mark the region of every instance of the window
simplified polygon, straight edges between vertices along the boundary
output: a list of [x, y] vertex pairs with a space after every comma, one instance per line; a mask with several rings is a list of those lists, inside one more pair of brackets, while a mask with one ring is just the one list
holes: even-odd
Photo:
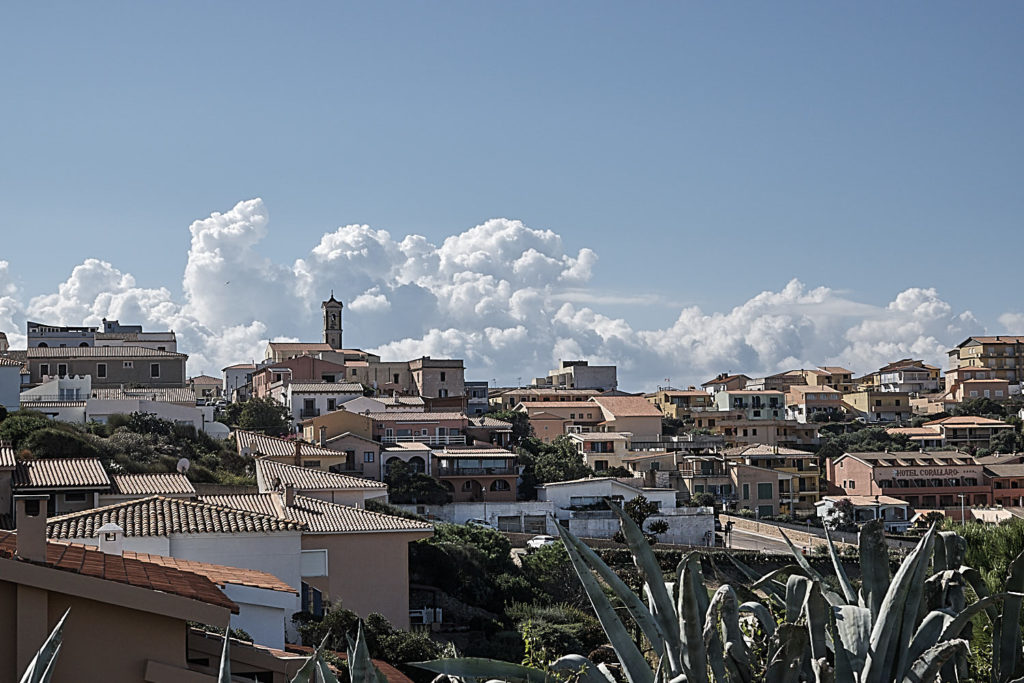
[[876, 407], [880, 407], [882, 405], [882, 401], [880, 400], [875, 400], [875, 405]]
[[40, 367], [40, 375], [45, 376], [49, 375], [49, 365], [47, 364], [41, 364]]
[[318, 468], [322, 465], [320, 460], [303, 460], [302, 463], [304, 467], [311, 468]]
[[850, 480], [849, 483], [849, 487], [847, 488], [854, 489], [855, 489], [855, 483], [857, 483], [853, 480]]
[[371, 451], [365, 451], [363, 455], [364, 455], [363, 462], [366, 463], [370, 463], [374, 462], [375, 454]]
[[592, 419], [592, 413], [587, 413], [587, 419]]
[[440, 380], [441, 382], [445, 382], [446, 380], [446, 374], [443, 370], [441, 373], [440, 371]]
[[37, 347], [44, 348], [48, 347], [47, 343], [43, 342], [40, 342]]
[[750, 485], [745, 482], [742, 486], [743, 495], [742, 496], [743, 500], [748, 500], [750, 497]]
[[97, 369], [96, 374], [98, 378], [107, 378], [107, 367], [106, 363], [97, 363]]
[[393, 374], [393, 382], [394, 384], [398, 384], [399, 382], [399, 374]]
[[61, 377], [65, 377], [68, 373], [68, 368], [67, 364], [62, 363], [57, 365], [57, 369], [58, 367], [57, 374]]
[[64, 494], [64, 502], [86, 502], [86, 493], [82, 492], [68, 492]]
[[353, 377], [357, 375], [357, 371], [354, 367], [351, 372], [351, 376], [353, 376]]
[[472, 489], [472, 481], [465, 481], [462, 485], [462, 490], [465, 491], [471, 491]]
[[770, 499], [774, 497], [773, 493], [774, 489], [773, 484], [769, 482], [770, 483], [757, 483], [757, 495], [759, 499]]
[[159, 346], [158, 345], [157, 350], [162, 351], [166, 351], [166, 347], [164, 346]]
[[330, 411], [335, 411], [336, 409], [336, 399], [330, 398], [328, 399], [327, 400], [327, 410]]
[[133, 361], [123, 361], [123, 368], [126, 369], [132, 369], [133, 367]]
[[150, 363], [150, 378], [160, 378], [160, 363]]

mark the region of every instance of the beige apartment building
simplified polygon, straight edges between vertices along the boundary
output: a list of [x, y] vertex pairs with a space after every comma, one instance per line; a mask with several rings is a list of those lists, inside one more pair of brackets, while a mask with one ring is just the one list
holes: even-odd
[[713, 409], [713, 398], [706, 392], [691, 387], [687, 390], [661, 389], [652, 393], [646, 394], [644, 398], [661, 411], [663, 416], [671, 419], [684, 420], [692, 417], [693, 413]]
[[844, 394], [845, 407], [867, 423], [894, 422], [901, 422], [911, 419], [912, 411], [909, 394], [905, 392], [887, 392], [873, 389]]
[[1020, 393], [1021, 384], [1024, 379], [1024, 336], [978, 336], [969, 338], [948, 352], [951, 368], [969, 367], [984, 367], [994, 371], [996, 379], [1002, 379], [1008, 381], [1011, 393]]

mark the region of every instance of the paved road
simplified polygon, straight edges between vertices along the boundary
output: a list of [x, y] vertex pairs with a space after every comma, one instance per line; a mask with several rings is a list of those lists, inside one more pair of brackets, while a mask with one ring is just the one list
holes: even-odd
[[783, 540], [762, 536], [737, 529], [731, 531], [729, 548], [748, 550], [760, 550], [771, 552], [790, 554], [790, 550]]

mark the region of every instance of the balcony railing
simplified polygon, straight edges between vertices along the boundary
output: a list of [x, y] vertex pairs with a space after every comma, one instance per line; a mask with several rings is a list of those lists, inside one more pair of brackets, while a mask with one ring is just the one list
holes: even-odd
[[420, 443], [428, 445], [453, 445], [466, 444], [466, 435], [422, 435], [418, 436], [408, 435], [393, 436], [383, 436], [380, 440], [382, 444], [397, 443]]
[[316, 417], [320, 415], [320, 409], [302, 409], [300, 412], [300, 418], [305, 419]]
[[437, 468], [438, 476], [444, 477], [449, 476], [485, 476], [490, 475], [503, 476], [518, 475], [517, 469], [513, 467], [495, 467], [479, 468], [463, 467], [455, 468], [447, 467]]

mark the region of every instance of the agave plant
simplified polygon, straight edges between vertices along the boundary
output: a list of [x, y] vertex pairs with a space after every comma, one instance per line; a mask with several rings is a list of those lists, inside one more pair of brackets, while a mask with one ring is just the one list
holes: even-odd
[[[862, 581], [859, 591], [849, 579], [829, 537], [828, 545], [840, 592], [833, 591], [829, 582], [791, 545], [796, 563], [761, 577], [740, 562], [734, 562], [751, 582], [751, 588], [723, 586], [709, 599], [698, 552], [687, 554], [678, 565], [673, 582], [666, 582], [654, 554], [638, 526], [618, 505], [611, 503], [643, 581], [644, 599], [632, 592], [600, 557], [566, 529], [558, 527], [565, 547], [629, 683], [800, 683], [917, 683], [966, 680], [965, 658], [969, 642], [960, 636], [972, 617], [984, 610], [993, 618], [996, 635], [992, 683], [1017, 683], [1022, 668], [1019, 624], [1024, 572], [1024, 558], [1012, 564], [1006, 593], [989, 596], [975, 571], [962, 566], [963, 542], [958, 536], [929, 530], [893, 575], [890, 570], [888, 552], [880, 524], [868, 524], [860, 538]], [[417, 666], [449, 677], [541, 683], [571, 672], [587, 683], [611, 683], [616, 680], [607, 668], [575, 655], [559, 659], [546, 670], [491, 660], [467, 658], [422, 662]], [[634, 641], [605, 591], [606, 586], [642, 632], [641, 645]], [[779, 624], [768, 606], [756, 598], [739, 602], [738, 592], [751, 597], [753, 588], [783, 615]], [[973, 587], [980, 600], [966, 606], [965, 584]], [[1000, 600], [1004, 605], [1001, 613], [994, 608]]]

